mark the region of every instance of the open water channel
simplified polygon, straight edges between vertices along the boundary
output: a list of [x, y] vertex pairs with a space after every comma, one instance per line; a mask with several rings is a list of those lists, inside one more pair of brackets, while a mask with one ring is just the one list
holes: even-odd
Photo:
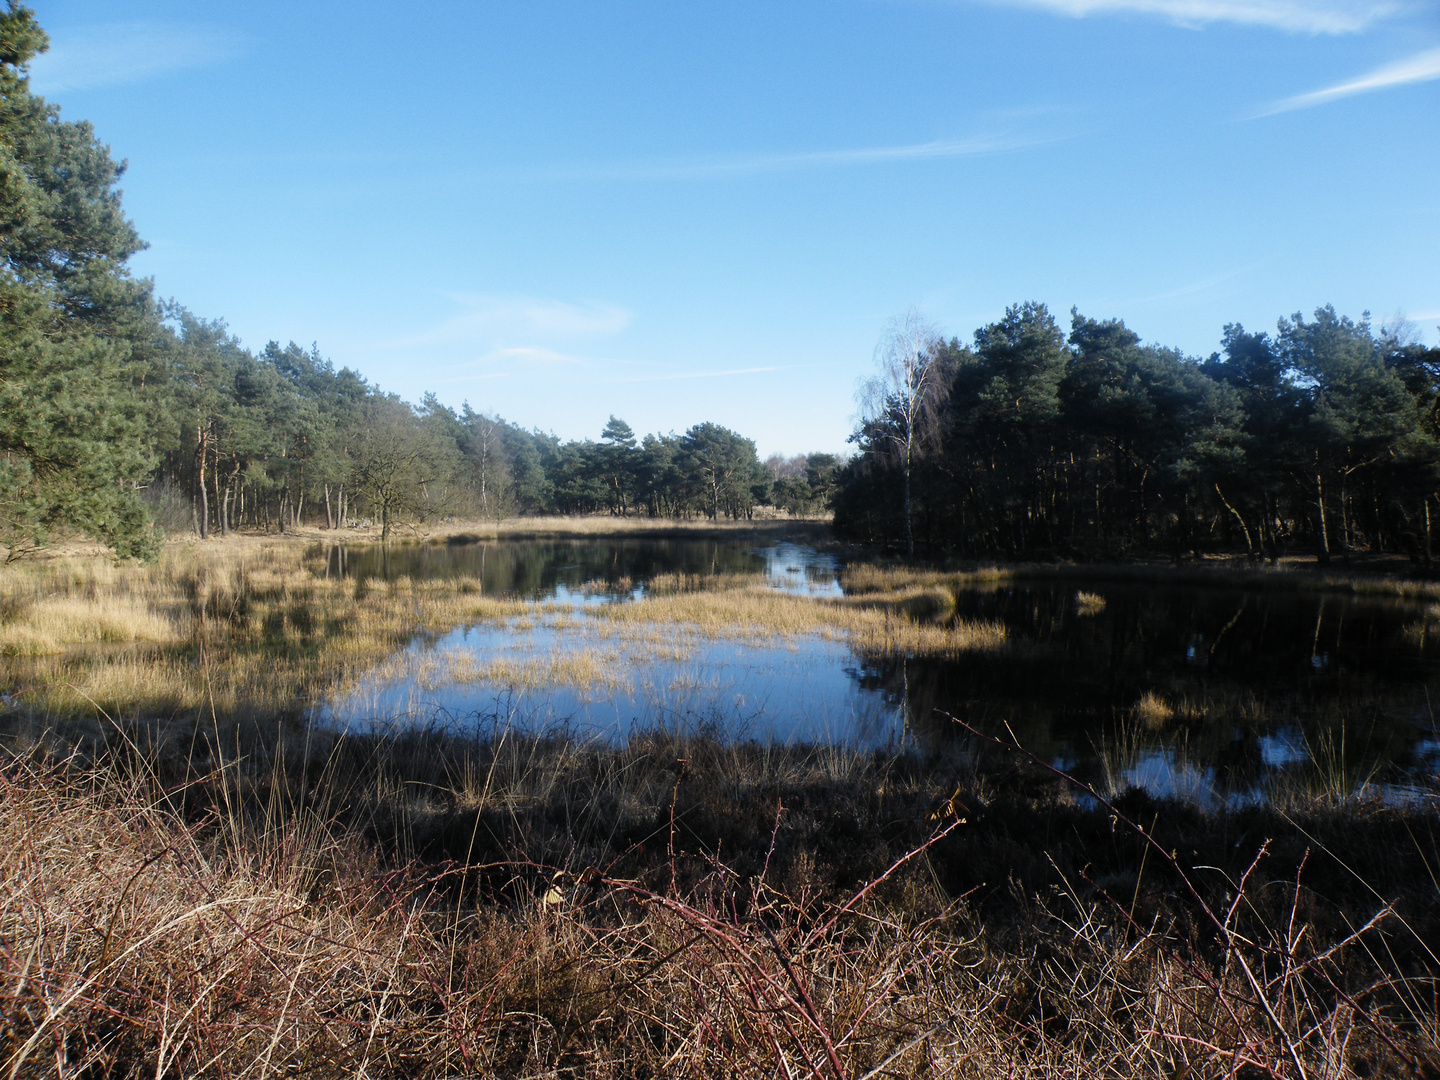
[[1210, 806], [1263, 799], [1284, 783], [1334, 793], [1367, 791], [1389, 799], [1430, 799], [1440, 792], [1440, 728], [1430, 702], [1440, 691], [1440, 605], [1297, 590], [1139, 584], [1120, 578], [1035, 578], [959, 587], [952, 618], [1003, 623], [1015, 648], [948, 660], [861, 653], [842, 639], [822, 635], [706, 634], [669, 623], [626, 632], [594, 613], [599, 605], [632, 603], [673, 576], [755, 574], [771, 589], [818, 598], [842, 596], [842, 568], [833, 556], [806, 547], [709, 540], [606, 538], [570, 541], [513, 540], [392, 549], [328, 549], [324, 573], [357, 577], [470, 578], [487, 594], [530, 601], [527, 616], [416, 636], [402, 652], [316, 711], [320, 722], [350, 726], [438, 723], [481, 730], [510, 727], [613, 739], [660, 726], [740, 739], [842, 743], [867, 749], [945, 752], [963, 740], [952, 715], [985, 730], [1011, 734], [1034, 753], [1114, 792], [1132, 786]]

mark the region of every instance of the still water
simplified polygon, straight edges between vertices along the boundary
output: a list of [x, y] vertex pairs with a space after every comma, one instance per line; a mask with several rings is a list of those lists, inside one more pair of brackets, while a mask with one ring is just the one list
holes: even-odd
[[531, 614], [500, 625], [457, 626], [445, 635], [418, 637], [398, 655], [316, 711], [323, 722], [350, 726], [437, 722], [485, 730], [500, 725], [617, 739], [658, 726], [764, 740], [837, 742], [871, 749], [946, 752], [962, 741], [952, 715], [986, 731], [1012, 734], [1032, 752], [1113, 792], [1132, 786], [1210, 806], [1264, 798], [1280, 784], [1338, 793], [1361, 790], [1396, 799], [1429, 799], [1440, 787], [1440, 740], [1430, 694], [1440, 691], [1440, 608], [1421, 603], [1304, 592], [1140, 585], [1101, 578], [1021, 580], [958, 589], [953, 618], [1003, 622], [1016, 649], [955, 660], [862, 654], [843, 642], [818, 636], [719, 638], [669, 624], [629, 633], [591, 615], [597, 605], [630, 603], [673, 576], [756, 574], [772, 589], [821, 598], [842, 595], [841, 566], [831, 555], [795, 545], [754, 546], [741, 541], [608, 539], [577, 541], [506, 541], [390, 550], [332, 548], [322, 554], [329, 575], [477, 579], [486, 594], [531, 600]]

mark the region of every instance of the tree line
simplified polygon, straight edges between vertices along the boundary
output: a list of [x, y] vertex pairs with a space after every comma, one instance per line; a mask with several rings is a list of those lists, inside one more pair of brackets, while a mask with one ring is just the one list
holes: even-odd
[[315, 350], [270, 342], [259, 355], [250, 354], [217, 323], [207, 323], [174, 306], [161, 309], [174, 340], [166, 369], [170, 388], [154, 487], [180, 494], [199, 534], [244, 527], [283, 530], [308, 521], [331, 527], [374, 524], [386, 538], [395, 526], [446, 517], [491, 518], [552, 512], [743, 519], [771, 498], [772, 472], [758, 460], [754, 442], [716, 423], [697, 423], [682, 434], [652, 434], [640, 439], [628, 424], [612, 415], [597, 440], [566, 441], [463, 406], [458, 412], [428, 394], [417, 407], [374, 387], [349, 368], [337, 369]]
[[62, 120], [59, 108], [30, 92], [27, 63], [48, 44], [31, 11], [13, 2], [0, 15], [0, 546], [10, 559], [46, 544], [57, 531], [77, 531], [100, 539], [125, 556], [155, 554], [167, 528], [222, 534], [241, 527], [282, 530], [302, 524], [374, 523], [387, 538], [395, 526], [439, 517], [588, 512], [741, 518], [772, 498], [794, 513], [823, 512], [839, 460], [819, 454], [811, 467], [780, 461], [784, 475], [758, 461], [753, 441], [716, 423], [697, 423], [682, 434], [637, 435], [614, 416], [595, 440], [567, 441], [464, 407], [457, 412], [429, 396], [415, 407], [309, 349], [272, 342], [257, 354], [245, 349], [221, 322], [201, 319], [177, 304], [156, 302], [151, 282], [133, 277], [126, 263], [145, 246], [123, 211], [118, 183], [124, 172], [87, 123]]
[[1275, 560], [1288, 552], [1312, 552], [1323, 562], [1355, 552], [1398, 552], [1428, 564], [1434, 555], [1440, 515], [1440, 349], [1424, 347], [1408, 325], [1373, 328], [1367, 314], [1357, 322], [1328, 307], [1280, 319], [1274, 334], [1226, 325], [1221, 350], [1202, 360], [1142, 341], [1120, 319], [1091, 319], [1072, 309], [1067, 333], [1042, 303], [1008, 307], [1003, 318], [976, 331], [970, 344], [942, 337], [912, 314], [896, 321], [878, 351], [879, 374], [866, 385], [854, 441], [859, 452], [839, 475], [834, 524], [842, 535], [911, 554], [1020, 558], [1109, 558], [1149, 552], [1181, 557], [1221, 549]]

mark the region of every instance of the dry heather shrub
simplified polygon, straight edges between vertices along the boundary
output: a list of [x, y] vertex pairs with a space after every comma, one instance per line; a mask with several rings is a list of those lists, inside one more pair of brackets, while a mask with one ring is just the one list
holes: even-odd
[[[772, 881], [768, 866], [744, 880], [713, 855], [686, 856], [671, 837], [640, 877], [617, 878], [594, 866], [572, 874], [515, 859], [481, 865], [387, 866], [370, 846], [331, 833], [302, 811], [243, 826], [225, 801], [188, 823], [168, 808], [183, 793], [100, 773], [71, 776], [13, 760], [0, 776], [0, 1024], [0, 1075], [68, 1077], [590, 1077], [974, 1077], [1305, 1077], [1349, 1080], [1355, 1060], [1383, 1061], [1384, 1040], [1393, 1040], [1398, 1064], [1417, 1044], [1361, 1005], [1322, 992], [1338, 953], [1313, 947], [1294, 905], [1273, 924], [1249, 929], [1222, 953], [1203, 957], [1163, 915], [1128, 924], [1101, 902], [1068, 888], [1046, 908], [1016, 895], [1021, 937], [996, 937], [964, 904], [941, 896], [925, 866], [929, 850], [962, 823], [942, 820], [928, 842], [847, 896], [818, 889], [811, 870]], [[1259, 972], [1259, 996], [1244, 964]]]

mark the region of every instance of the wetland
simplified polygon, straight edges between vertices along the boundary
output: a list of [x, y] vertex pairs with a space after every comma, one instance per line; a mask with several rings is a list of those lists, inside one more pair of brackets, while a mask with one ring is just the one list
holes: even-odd
[[1287, 793], [1435, 799], [1440, 745], [1432, 703], [1440, 690], [1440, 604], [1428, 586], [1308, 578], [1294, 572], [1236, 574], [1153, 567], [908, 569], [852, 559], [779, 529], [760, 535], [513, 537], [398, 546], [309, 543], [174, 551], [155, 567], [60, 561], [7, 573], [0, 635], [9, 710], [37, 720], [93, 716], [282, 715], [302, 726], [357, 732], [433, 726], [484, 737], [503, 730], [620, 743], [642, 731], [928, 755], [976, 752], [958, 718], [1116, 795], [1130, 787], [1214, 810]]
[[350, 583], [471, 581], [483, 595], [524, 603], [524, 611], [421, 633], [313, 708], [317, 722], [350, 725], [429, 723], [566, 731], [615, 741], [652, 728], [711, 732], [727, 739], [826, 743], [941, 752], [965, 741], [948, 717], [958, 716], [991, 733], [1009, 733], [1028, 749], [1116, 793], [1132, 786], [1210, 806], [1259, 799], [1288, 784], [1347, 796], [1368, 790], [1385, 798], [1431, 798], [1440, 760], [1431, 684], [1440, 672], [1440, 607], [1427, 598], [1216, 581], [1171, 580], [1163, 567], [1146, 579], [1096, 570], [887, 575], [804, 544], [706, 539], [590, 538], [572, 541], [516, 539], [398, 549], [316, 548], [306, 559]]

